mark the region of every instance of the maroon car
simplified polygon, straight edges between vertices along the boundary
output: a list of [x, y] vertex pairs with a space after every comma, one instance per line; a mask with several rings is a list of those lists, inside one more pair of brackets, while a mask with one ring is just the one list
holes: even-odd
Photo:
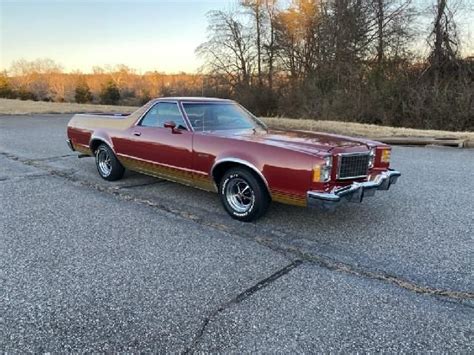
[[381, 143], [367, 140], [313, 132], [272, 130], [267, 128], [260, 120], [234, 101], [222, 99], [179, 97], [154, 99], [130, 115], [77, 114], [70, 121], [67, 128], [68, 144], [72, 150], [95, 157], [98, 172], [102, 178], [112, 181], [122, 178], [125, 168], [210, 191], [218, 191], [225, 210], [234, 218], [244, 221], [254, 220], [264, 214], [271, 201], [301, 206], [318, 206], [329, 209], [344, 201], [361, 202], [364, 197], [373, 195], [376, 190], [386, 190], [397, 181], [400, 173], [389, 168], [391, 147]]

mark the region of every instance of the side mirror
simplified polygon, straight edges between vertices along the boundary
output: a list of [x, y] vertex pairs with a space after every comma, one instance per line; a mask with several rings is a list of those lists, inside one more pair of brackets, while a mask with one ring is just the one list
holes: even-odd
[[170, 128], [173, 134], [174, 133], [181, 133], [176, 127], [176, 123], [173, 121], [168, 121], [164, 123], [164, 127], [166, 128]]
[[164, 127], [167, 128], [169, 128], [173, 130], [176, 128], [176, 123], [173, 121], [168, 121], [164, 123]]

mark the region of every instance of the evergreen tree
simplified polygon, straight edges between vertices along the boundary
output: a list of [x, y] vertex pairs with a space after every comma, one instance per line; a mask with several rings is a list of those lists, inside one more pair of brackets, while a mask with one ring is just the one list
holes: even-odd
[[102, 88], [100, 95], [101, 102], [102, 104], [117, 105], [119, 102], [121, 97], [120, 94], [119, 90], [116, 84], [112, 81], [108, 81]]
[[75, 93], [75, 101], [78, 103], [87, 103], [92, 101], [93, 97], [89, 87], [86, 82], [82, 81], [76, 86]]

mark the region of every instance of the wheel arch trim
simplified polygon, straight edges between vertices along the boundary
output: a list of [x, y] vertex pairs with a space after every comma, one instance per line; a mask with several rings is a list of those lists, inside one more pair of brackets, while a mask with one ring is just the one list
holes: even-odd
[[[94, 141], [95, 142], [101, 142], [105, 144], [116, 154], [115, 150], [111, 141], [112, 140], [109, 140], [105, 137], [98, 135], [92, 135], [89, 142], [89, 146], [90, 148], [92, 153], [94, 153], [93, 149], [92, 149]], [[100, 143], [99, 144], [100, 146]]]
[[224, 163], [234, 163], [245, 166], [246, 167], [250, 169], [254, 172], [261, 178], [264, 183], [267, 190], [271, 197], [271, 191], [267, 180], [261, 171], [253, 164], [245, 160], [237, 158], [231, 157], [227, 157], [229, 158], [224, 158], [216, 160], [212, 166], [211, 170], [210, 171], [210, 175], [214, 180], [214, 172], [216, 168], [220, 165]]

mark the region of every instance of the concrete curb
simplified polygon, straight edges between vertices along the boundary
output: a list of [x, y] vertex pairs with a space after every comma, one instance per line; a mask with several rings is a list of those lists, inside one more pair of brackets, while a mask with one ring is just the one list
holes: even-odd
[[466, 140], [464, 143], [464, 148], [474, 148], [474, 140]]
[[420, 137], [377, 137], [371, 139], [392, 145], [421, 145], [419, 146], [434, 145], [451, 147], [464, 148], [474, 148], [474, 141], [465, 139], [453, 138], [448, 137], [444, 138]]
[[[446, 137], [439, 138], [431, 137], [406, 137], [397, 136], [393, 137], [360, 137], [392, 145], [425, 146], [441, 146], [461, 148], [474, 148], [474, 140], [464, 138]], [[314, 131], [306, 130], [300, 130], [303, 132], [314, 133]]]

